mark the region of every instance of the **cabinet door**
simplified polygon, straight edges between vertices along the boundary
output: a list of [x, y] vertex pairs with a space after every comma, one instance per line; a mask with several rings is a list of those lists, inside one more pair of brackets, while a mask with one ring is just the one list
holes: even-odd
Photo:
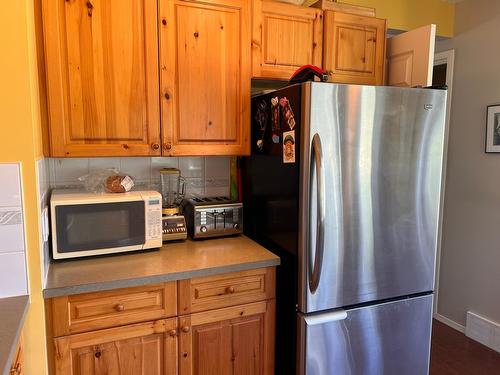
[[382, 19], [338, 12], [324, 11], [324, 41], [323, 68], [331, 71], [330, 82], [376, 85], [384, 85], [384, 76], [386, 21]]
[[391, 86], [410, 87], [420, 86], [424, 87], [432, 85], [433, 72], [436, 25], [432, 24], [391, 37], [387, 41], [387, 55], [388, 65], [387, 84]]
[[110, 374], [131, 375], [175, 375], [177, 371], [177, 318], [153, 322], [136, 324], [122, 327], [103, 330], [73, 335], [55, 339], [56, 375], [106, 375]]
[[153, 0], [43, 0], [43, 9], [48, 98], [49, 103], [51, 155], [60, 157], [158, 155], [160, 151], [160, 136], [158, 59], [157, 2]]
[[180, 334], [180, 375], [207, 375], [211, 374], [224, 375], [274, 375], [274, 325], [275, 305], [274, 300], [261, 302], [206, 312], [194, 314], [179, 318]]
[[262, 78], [283, 79], [288, 80], [297, 69], [304, 65], [310, 64], [315, 65], [321, 65], [322, 51], [323, 28], [322, 11], [318, 9], [297, 6], [269, 1], [254, 0], [252, 13], [253, 17], [252, 54], [252, 72], [254, 77]]
[[240, 155], [249, 153], [250, 119], [249, 109], [250, 103], [250, 3], [246, 0], [204, 0], [198, 1], [160, 0], [161, 31], [160, 36], [162, 99], [163, 146], [165, 155]]

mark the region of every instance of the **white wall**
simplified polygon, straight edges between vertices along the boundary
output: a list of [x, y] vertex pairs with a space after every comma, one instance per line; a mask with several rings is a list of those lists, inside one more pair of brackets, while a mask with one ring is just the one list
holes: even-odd
[[470, 310], [500, 323], [500, 154], [485, 154], [486, 106], [500, 103], [500, 0], [469, 0], [456, 4], [456, 37], [450, 40], [437, 43], [437, 51], [455, 49], [455, 60], [445, 197], [438, 308], [438, 313], [460, 324], [465, 326], [466, 312]]
[[22, 184], [20, 170], [20, 164], [16, 163], [5, 163], [0, 165], [0, 278], [0, 298], [23, 295], [27, 295], [28, 291], [25, 250], [26, 250], [25, 239], [24, 215], [22, 197]]

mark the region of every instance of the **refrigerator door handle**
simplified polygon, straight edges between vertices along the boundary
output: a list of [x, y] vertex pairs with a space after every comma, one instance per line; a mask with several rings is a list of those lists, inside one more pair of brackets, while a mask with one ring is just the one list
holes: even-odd
[[[316, 206], [317, 210], [316, 237], [316, 248], [314, 256], [314, 263], [312, 263], [312, 269], [309, 281], [309, 286], [311, 293], [315, 293], [319, 285], [323, 260], [324, 246], [324, 224], [325, 220], [324, 216], [325, 212], [325, 203], [324, 190], [322, 150], [321, 140], [319, 134], [315, 133], [312, 139], [311, 160], [311, 165], [314, 161], [316, 172], [317, 201]], [[310, 186], [312, 186], [312, 182], [313, 174], [311, 173], [310, 182]]]
[[333, 311], [315, 315], [303, 316], [305, 321], [308, 326], [319, 325], [335, 321], [345, 320], [347, 317], [347, 312], [344, 310], [337, 310]]

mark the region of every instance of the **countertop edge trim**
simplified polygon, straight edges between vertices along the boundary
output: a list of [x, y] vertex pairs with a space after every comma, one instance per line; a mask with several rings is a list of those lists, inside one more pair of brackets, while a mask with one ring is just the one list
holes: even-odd
[[43, 297], [46, 299], [79, 294], [93, 292], [97, 292], [145, 285], [171, 281], [176, 281], [199, 277], [211, 276], [219, 274], [243, 271], [253, 269], [278, 266], [281, 260], [277, 258], [254, 262], [244, 263], [232, 265], [179, 272], [160, 275], [156, 275], [134, 278], [130, 279], [116, 280], [56, 288], [48, 288], [43, 290]]

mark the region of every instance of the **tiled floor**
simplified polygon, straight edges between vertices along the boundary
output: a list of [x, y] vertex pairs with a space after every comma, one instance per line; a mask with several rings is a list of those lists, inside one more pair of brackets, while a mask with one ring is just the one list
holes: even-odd
[[431, 356], [431, 364], [430, 375], [500, 375], [500, 354], [468, 338], [461, 333], [443, 324], [438, 321], [434, 320], [433, 325], [433, 334]]

